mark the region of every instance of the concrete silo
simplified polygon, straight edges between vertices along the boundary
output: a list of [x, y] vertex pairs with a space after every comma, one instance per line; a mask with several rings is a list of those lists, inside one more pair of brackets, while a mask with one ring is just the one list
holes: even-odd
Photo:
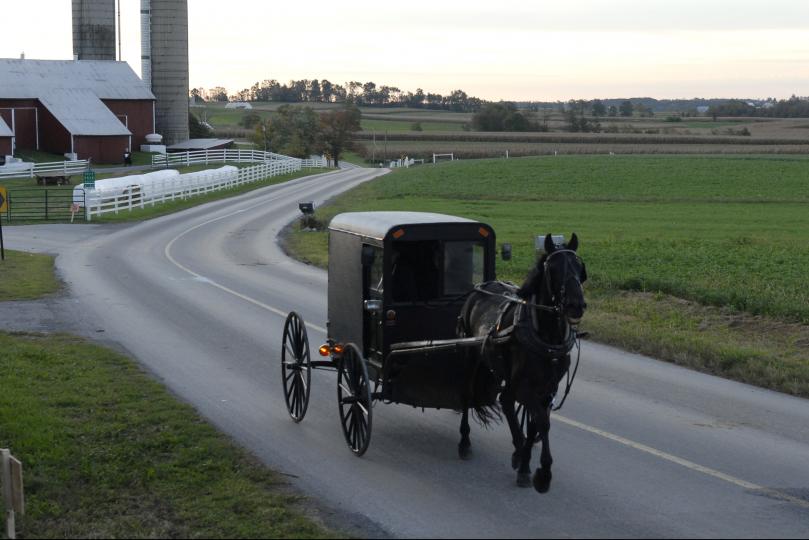
[[80, 60], [116, 60], [116, 34], [115, 11], [115, 0], [72, 0], [73, 38], [73, 46], [74, 56]]
[[189, 109], [188, 5], [187, 0], [141, 0], [142, 74], [144, 82], [150, 87], [156, 98], [156, 131], [163, 136], [165, 144], [169, 145], [189, 140], [188, 118]]

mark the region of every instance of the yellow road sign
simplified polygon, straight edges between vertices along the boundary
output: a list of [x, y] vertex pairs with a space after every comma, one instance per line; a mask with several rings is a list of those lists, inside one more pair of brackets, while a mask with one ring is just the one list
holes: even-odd
[[0, 213], [7, 211], [8, 205], [8, 198], [6, 188], [0, 185]]

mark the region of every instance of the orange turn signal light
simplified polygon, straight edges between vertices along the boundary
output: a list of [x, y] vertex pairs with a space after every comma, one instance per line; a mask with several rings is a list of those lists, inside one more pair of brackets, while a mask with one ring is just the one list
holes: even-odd
[[343, 353], [344, 349], [342, 344], [329, 345], [331, 344], [325, 344], [319, 347], [319, 353], [320, 355], [325, 357], [331, 355], [339, 355]]

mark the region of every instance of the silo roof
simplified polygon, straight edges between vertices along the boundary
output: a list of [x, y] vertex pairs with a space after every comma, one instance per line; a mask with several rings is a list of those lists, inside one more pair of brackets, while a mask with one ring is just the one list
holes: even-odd
[[13, 137], [14, 135], [13, 133], [4, 120], [2, 116], [0, 116], [0, 137]]
[[103, 136], [132, 135], [131, 133], [101, 100], [155, 100], [153, 94], [126, 62], [0, 59], [0, 99], [38, 99], [72, 135]]

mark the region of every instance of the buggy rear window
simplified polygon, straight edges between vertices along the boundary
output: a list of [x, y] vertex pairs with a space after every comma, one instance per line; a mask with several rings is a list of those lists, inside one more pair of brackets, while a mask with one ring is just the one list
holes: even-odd
[[475, 284], [484, 281], [485, 249], [483, 242], [473, 241], [431, 241], [404, 241], [394, 242], [391, 263], [392, 296], [395, 303], [424, 302], [462, 295], [472, 289]]

